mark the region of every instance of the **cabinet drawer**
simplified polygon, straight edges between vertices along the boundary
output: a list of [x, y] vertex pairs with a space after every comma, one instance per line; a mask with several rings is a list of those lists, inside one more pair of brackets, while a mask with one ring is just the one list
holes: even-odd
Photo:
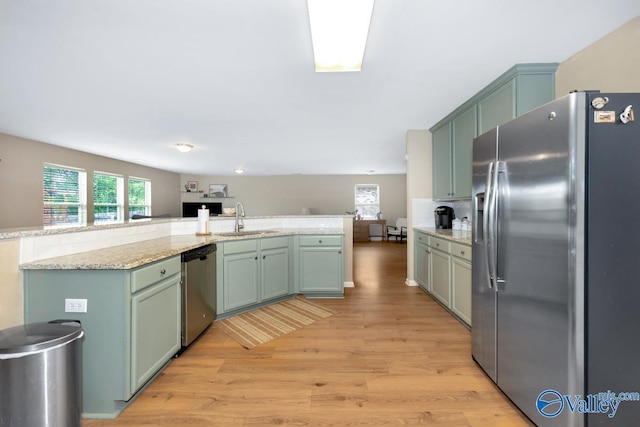
[[289, 243], [289, 237], [283, 236], [285, 237], [279, 237], [265, 238], [261, 239], [261, 249], [269, 249], [284, 248], [288, 247]]
[[449, 252], [450, 250], [450, 242], [446, 240], [440, 238], [434, 237], [430, 237], [430, 246], [433, 248], [438, 249], [445, 252]]
[[452, 242], [450, 251], [452, 255], [466, 260], [471, 261], [471, 247], [461, 244]]
[[426, 245], [430, 245], [430, 238], [428, 235], [418, 232], [415, 233], [416, 242], [419, 243]]
[[323, 247], [328, 246], [341, 246], [342, 242], [342, 236], [330, 236], [300, 236], [300, 246], [319, 246]]
[[251, 239], [249, 240], [243, 240], [227, 242], [223, 242], [223, 254], [226, 255], [238, 253], [249, 252], [253, 252], [257, 251], [258, 247], [258, 241], [255, 239]]
[[147, 265], [131, 272], [131, 292], [134, 293], [151, 285], [159, 281], [167, 278], [175, 274], [180, 273], [181, 270], [180, 259], [179, 255]]

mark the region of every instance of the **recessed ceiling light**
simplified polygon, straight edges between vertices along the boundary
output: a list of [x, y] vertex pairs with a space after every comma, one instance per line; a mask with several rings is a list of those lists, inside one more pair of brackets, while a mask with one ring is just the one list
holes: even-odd
[[354, 71], [361, 71], [362, 64], [373, 8], [374, 0], [307, 0], [312, 38], [313, 50], [317, 72]]
[[242, 174], [245, 170], [242, 168], [236, 168], [235, 167], [234, 172], [238, 174]]
[[174, 145], [176, 149], [181, 152], [189, 152], [194, 146], [190, 144], [184, 143], [178, 143]]

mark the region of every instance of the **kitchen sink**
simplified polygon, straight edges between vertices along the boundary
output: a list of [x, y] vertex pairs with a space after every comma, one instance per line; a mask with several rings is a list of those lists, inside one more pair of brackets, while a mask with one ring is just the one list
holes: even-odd
[[219, 236], [240, 236], [261, 235], [275, 233], [278, 231], [270, 230], [242, 230], [237, 232], [233, 231], [234, 232], [230, 232], [212, 233]]

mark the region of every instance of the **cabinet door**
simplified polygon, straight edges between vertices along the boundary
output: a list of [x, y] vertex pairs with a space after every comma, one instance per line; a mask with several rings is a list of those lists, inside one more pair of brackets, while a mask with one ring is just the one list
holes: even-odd
[[132, 320], [131, 351], [131, 394], [143, 386], [181, 347], [181, 318], [180, 305], [181, 301], [180, 282], [180, 275], [175, 275], [169, 278], [133, 295], [131, 300]]
[[431, 256], [430, 249], [424, 245], [418, 244], [415, 248], [415, 279], [419, 286], [424, 290], [429, 291], [430, 279], [430, 270]]
[[515, 92], [515, 78], [503, 85], [487, 96], [478, 103], [478, 111], [479, 123], [478, 136], [495, 127], [504, 123], [516, 117]]
[[342, 292], [343, 288], [342, 265], [342, 253], [341, 248], [333, 247], [300, 247], [300, 292]]
[[452, 196], [457, 199], [466, 198], [471, 198], [471, 192], [472, 150], [473, 140], [477, 135], [477, 110], [475, 104], [452, 121], [452, 180]]
[[249, 252], [247, 253], [233, 254], [224, 256], [223, 278], [224, 302], [224, 312], [259, 302], [258, 281], [258, 252]]
[[433, 249], [431, 251], [432, 282], [431, 293], [443, 303], [446, 307], [450, 307], [451, 293], [450, 267], [451, 261], [451, 256], [447, 253]]
[[452, 297], [451, 310], [457, 315], [466, 323], [471, 327], [471, 296], [472, 292], [471, 287], [471, 264], [467, 261], [452, 256], [451, 282], [453, 283], [452, 289]]
[[266, 300], [285, 295], [290, 294], [289, 285], [289, 248], [281, 248], [277, 249], [261, 250], [261, 268], [262, 290], [262, 300]]
[[437, 200], [443, 200], [452, 198], [451, 165], [451, 124], [447, 123], [446, 125], [434, 131], [432, 138], [433, 168], [433, 198]]

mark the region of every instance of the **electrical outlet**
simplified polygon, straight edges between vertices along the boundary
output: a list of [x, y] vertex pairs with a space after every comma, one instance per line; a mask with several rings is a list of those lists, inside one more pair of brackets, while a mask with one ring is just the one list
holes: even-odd
[[87, 311], [87, 299], [65, 299], [65, 312], [86, 313]]

